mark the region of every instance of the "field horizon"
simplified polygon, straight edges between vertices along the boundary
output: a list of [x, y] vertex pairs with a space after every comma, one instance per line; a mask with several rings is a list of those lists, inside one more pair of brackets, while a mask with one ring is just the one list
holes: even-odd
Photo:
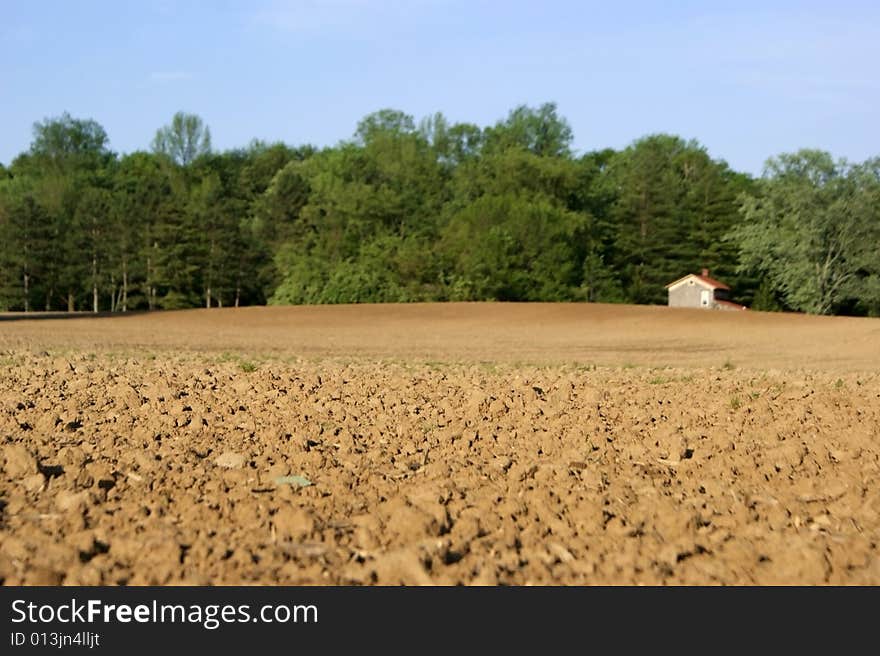
[[880, 319], [747, 311], [717, 311], [620, 304], [467, 302], [455, 303], [369, 304], [253, 307], [171, 310], [93, 316], [89, 313], [32, 315], [17, 313], [0, 315], [0, 348], [40, 350], [61, 349], [104, 351], [140, 349], [185, 352], [226, 352], [265, 357], [343, 357], [383, 359], [412, 358], [428, 361], [466, 363], [471, 361], [538, 365], [667, 366], [709, 367], [722, 365], [783, 370], [871, 371], [880, 368]]

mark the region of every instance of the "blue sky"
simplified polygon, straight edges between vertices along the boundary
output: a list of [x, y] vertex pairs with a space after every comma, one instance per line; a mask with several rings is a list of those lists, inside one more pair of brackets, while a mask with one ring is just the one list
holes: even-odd
[[323, 146], [350, 137], [363, 115], [384, 107], [398, 108], [418, 118], [441, 110], [450, 120], [489, 125], [504, 117], [513, 106], [554, 101], [573, 127], [577, 151], [624, 146], [644, 134], [665, 131], [701, 141], [713, 157], [727, 160], [736, 169], [758, 174], [766, 157], [804, 147], [821, 148], [856, 162], [880, 154], [880, 3], [847, 1], [585, 2], [495, 0], [284, 0], [177, 2], [0, 0], [0, 161], [7, 164], [30, 144], [33, 122], [68, 111], [78, 118], [94, 118], [106, 128], [116, 152], [147, 149], [154, 134], [178, 109], [199, 114], [211, 128], [216, 149], [244, 146], [253, 138]]

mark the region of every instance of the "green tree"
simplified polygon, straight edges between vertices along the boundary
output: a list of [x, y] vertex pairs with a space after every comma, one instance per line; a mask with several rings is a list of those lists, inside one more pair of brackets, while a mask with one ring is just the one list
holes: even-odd
[[676, 136], [660, 134], [640, 139], [610, 160], [607, 173], [615, 197], [608, 210], [616, 232], [611, 250], [611, 264], [619, 272], [628, 301], [639, 303], [665, 303], [664, 285], [686, 273], [707, 267], [726, 279], [735, 272], [736, 251], [723, 241], [724, 235], [738, 219], [736, 194], [747, 182], [742, 176], [732, 175], [725, 163], [712, 160], [697, 142], [684, 140]]
[[355, 134], [356, 139], [362, 144], [366, 144], [379, 135], [388, 135], [399, 136], [405, 134], [412, 134], [415, 130], [415, 123], [413, 117], [401, 111], [386, 108], [368, 115], [359, 122]]
[[154, 152], [165, 155], [178, 164], [185, 167], [191, 164], [197, 157], [211, 153], [211, 139], [210, 130], [199, 116], [182, 112], [176, 112], [170, 124], [159, 129], [152, 142], [152, 148]]
[[250, 204], [263, 194], [269, 186], [275, 176], [280, 171], [291, 161], [301, 161], [314, 154], [314, 148], [308, 146], [294, 149], [282, 143], [269, 144], [254, 139], [249, 145], [244, 154], [245, 158], [240, 171], [238, 185], [242, 195]]
[[79, 280], [87, 279], [87, 288], [91, 293], [91, 306], [94, 313], [99, 311], [101, 290], [105, 285], [105, 269], [108, 265], [110, 232], [113, 208], [113, 201], [111, 193], [105, 189], [91, 188], [84, 190], [79, 199], [72, 224], [72, 237], [74, 244], [72, 251], [73, 259], [69, 271], [75, 272], [75, 278]]
[[147, 265], [149, 270], [151, 307], [164, 309], [179, 309], [201, 305], [200, 274], [200, 257], [204, 243], [199, 228], [190, 211], [190, 183], [184, 170], [169, 170], [168, 174], [168, 192], [162, 196], [157, 212], [157, 220], [147, 234]]
[[439, 112], [422, 120], [419, 126], [419, 133], [426, 143], [429, 143], [435, 152], [439, 163], [447, 168], [451, 169], [478, 156], [483, 144], [483, 132], [478, 126], [468, 123], [462, 123], [450, 124], [443, 114]]
[[19, 309], [29, 313], [34, 306], [34, 300], [44, 287], [46, 266], [53, 258], [49, 216], [37, 201], [36, 191], [31, 180], [19, 177], [0, 181], [0, 306], [8, 310]]
[[229, 198], [216, 171], [205, 175], [191, 191], [188, 212], [201, 242], [198, 252], [190, 253], [190, 259], [197, 260], [199, 266], [203, 298], [207, 309], [217, 305], [222, 307], [224, 295], [228, 301], [238, 298], [241, 272], [238, 270], [242, 245], [239, 232], [239, 224], [234, 211], [234, 199]]
[[126, 311], [142, 306], [152, 309], [156, 306], [157, 294], [157, 280], [156, 265], [158, 245], [156, 238], [157, 228], [162, 221], [168, 198], [171, 193], [169, 173], [157, 156], [144, 152], [136, 152], [122, 158], [116, 171], [113, 182], [113, 195], [112, 234], [108, 240], [112, 255], [111, 284], [116, 293], [112, 309]]
[[108, 147], [109, 139], [103, 127], [92, 119], [75, 119], [66, 112], [59, 117], [48, 118], [43, 121], [35, 123], [33, 127], [33, 139], [29, 153], [39, 160], [41, 167], [50, 164], [69, 171], [75, 168], [93, 168], [99, 166], [110, 154]]
[[625, 298], [619, 275], [612, 265], [615, 233], [615, 225], [609, 212], [616, 196], [607, 174], [609, 163], [616, 154], [612, 149], [587, 153], [572, 164], [575, 183], [567, 195], [567, 205], [584, 216], [584, 228], [581, 232], [579, 247], [582, 260], [582, 279], [580, 287], [581, 298], [589, 302], [622, 302]]
[[566, 119], [558, 115], [556, 103], [545, 103], [537, 108], [531, 108], [525, 105], [520, 106], [511, 111], [505, 120], [486, 130], [485, 147], [491, 151], [505, 150], [514, 147], [525, 149], [539, 156], [568, 157], [573, 136], [572, 130]]
[[576, 251], [579, 231], [583, 229], [583, 216], [565, 209], [545, 196], [507, 193], [500, 195], [483, 195], [452, 215], [442, 234], [440, 247], [448, 260], [446, 275], [450, 300], [549, 301], [571, 300], [581, 278]]
[[[429, 246], [437, 231], [437, 223], [445, 198], [445, 184], [448, 174], [436, 150], [422, 133], [415, 130], [413, 118], [392, 109], [370, 115], [360, 122], [354, 140], [323, 151], [305, 160], [289, 162], [275, 177], [256, 207], [255, 224], [274, 246], [278, 285], [271, 302], [356, 302], [423, 299], [440, 287]], [[420, 258], [413, 253], [420, 248]]]
[[115, 155], [109, 151], [106, 131], [92, 119], [75, 119], [66, 113], [34, 124], [34, 137], [29, 151], [15, 159], [12, 169], [15, 176], [32, 180], [34, 197], [40, 206], [45, 226], [43, 230], [52, 253], [41, 263], [42, 269], [38, 282], [39, 292], [45, 299], [44, 306], [46, 310], [53, 309], [59, 297], [68, 310], [74, 310], [80, 297], [84, 297], [87, 284], [80, 254], [77, 250], [84, 239], [80, 231], [82, 227], [77, 221], [77, 207], [87, 189], [107, 186], [115, 161]]
[[878, 176], [870, 163], [854, 167], [843, 161], [835, 162], [829, 153], [815, 150], [802, 150], [768, 160], [760, 187], [755, 195], [745, 195], [741, 198], [743, 223], [732, 230], [729, 238], [739, 248], [742, 270], [759, 273], [791, 309], [818, 314], [829, 314], [848, 299], [870, 291], [880, 270], [880, 257], [877, 245], [880, 241], [880, 217], [877, 207]]

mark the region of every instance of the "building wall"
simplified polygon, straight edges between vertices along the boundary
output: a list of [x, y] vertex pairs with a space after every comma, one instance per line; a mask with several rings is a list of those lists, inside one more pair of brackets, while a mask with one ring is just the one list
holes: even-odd
[[714, 307], [714, 301], [713, 290], [708, 289], [692, 280], [688, 280], [682, 284], [668, 290], [668, 305], [671, 307], [680, 307], [701, 308], [701, 291], [709, 291], [709, 307]]

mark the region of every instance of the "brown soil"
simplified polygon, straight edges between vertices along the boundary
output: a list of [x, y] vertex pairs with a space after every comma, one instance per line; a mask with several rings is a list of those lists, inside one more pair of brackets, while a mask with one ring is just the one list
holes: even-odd
[[880, 584], [880, 320], [586, 305], [450, 304], [187, 311], [106, 318], [0, 319], [0, 579], [6, 584], [404, 584], [782, 583]]

